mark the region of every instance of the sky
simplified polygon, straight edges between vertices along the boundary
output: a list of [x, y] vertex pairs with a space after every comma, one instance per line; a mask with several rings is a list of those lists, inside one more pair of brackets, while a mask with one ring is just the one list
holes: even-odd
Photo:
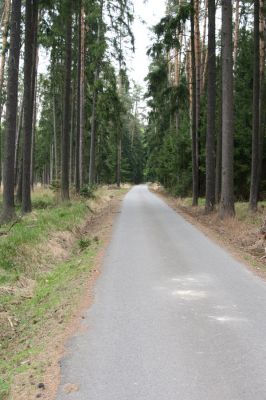
[[[149, 60], [146, 54], [147, 50], [151, 43], [150, 36], [151, 38], [150, 28], [154, 25], [159, 22], [164, 15], [165, 9], [165, 0], [133, 0], [135, 11], [135, 19], [133, 27], [133, 31], [135, 38], [135, 48], [136, 46], [135, 54], [132, 55], [128, 61], [128, 66], [130, 75], [136, 82], [142, 86], [144, 85], [144, 79], [148, 72]], [[142, 19], [144, 22], [143, 24]]]

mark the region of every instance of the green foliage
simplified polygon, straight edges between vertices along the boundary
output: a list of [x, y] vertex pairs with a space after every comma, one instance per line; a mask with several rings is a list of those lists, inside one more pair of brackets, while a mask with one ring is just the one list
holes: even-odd
[[[1, 256], [0, 261], [0, 282], [4, 283], [17, 280], [21, 274], [25, 272], [25, 268], [27, 268], [27, 253], [22, 250], [28, 247], [26, 246], [35, 246], [43, 240], [47, 235], [56, 230], [61, 231], [67, 230], [71, 228], [80, 221], [82, 221], [88, 210], [85, 202], [73, 201], [71, 206], [63, 204], [59, 206], [50, 208], [47, 204], [51, 205], [47, 199], [47, 202], [44, 209], [36, 209], [33, 216], [30, 215], [25, 217], [13, 227], [8, 235], [0, 237], [0, 252]], [[34, 199], [33, 204], [36, 203]]]
[[84, 251], [86, 249], [91, 245], [91, 239], [87, 238], [83, 239], [80, 239], [79, 242], [79, 246], [80, 250]]
[[80, 190], [80, 195], [85, 198], [91, 199], [95, 198], [95, 192], [97, 188], [97, 186], [93, 185], [84, 185], [86, 186], [82, 186], [82, 188]]

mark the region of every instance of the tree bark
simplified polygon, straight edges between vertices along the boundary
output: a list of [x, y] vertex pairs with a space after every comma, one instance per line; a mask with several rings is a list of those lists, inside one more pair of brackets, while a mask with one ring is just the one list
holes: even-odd
[[235, 69], [237, 54], [238, 43], [239, 33], [239, 27], [240, 17], [239, 12], [240, 4], [239, 0], [236, 0], [235, 17], [235, 21], [234, 36], [234, 40], [233, 57], [233, 68]]
[[1, 218], [1, 222], [6, 222], [15, 216], [14, 198], [14, 193], [15, 171], [14, 167], [15, 157], [15, 149], [17, 116], [18, 94], [18, 86], [19, 64], [20, 51], [21, 33], [21, 0], [13, 0], [12, 5], [10, 43], [10, 51], [8, 67], [7, 97], [6, 116], [5, 152], [4, 153], [4, 172], [3, 181], [4, 185], [3, 198], [3, 210]]
[[84, 121], [85, 99], [85, 16], [84, 5], [82, 1], [81, 10], [81, 35], [80, 39], [81, 43], [80, 48], [80, 111], [80, 118], [79, 120], [80, 124], [79, 128], [80, 132], [79, 137], [80, 142], [79, 147], [79, 164], [80, 182], [81, 188], [83, 184], [83, 149], [84, 127]]
[[215, 16], [216, 12], [215, 7], [215, 0], [208, 0], [208, 11], [209, 15], [208, 24], [208, 88], [207, 111], [207, 124], [206, 147], [206, 202], [205, 209], [207, 213], [214, 209], [215, 199], [215, 128], [216, 106], [216, 67], [215, 24]]
[[68, 4], [66, 24], [66, 38], [65, 79], [64, 107], [64, 120], [62, 134], [62, 145], [61, 176], [61, 197], [62, 201], [70, 201], [69, 190], [69, 145], [70, 140], [69, 136], [70, 126], [70, 112], [71, 78], [72, 51], [72, 0], [69, 0]]
[[11, 0], [5, 0], [4, 7], [3, 15], [2, 30], [1, 34], [2, 38], [2, 48], [0, 58], [0, 125], [1, 123], [3, 104], [3, 88], [4, 76], [6, 60], [7, 45], [8, 33], [10, 16], [10, 12]]
[[33, 112], [34, 91], [33, 86], [35, 81], [36, 71], [36, 51], [37, 39], [35, 42], [35, 37], [37, 34], [38, 1], [26, 0], [25, 31], [25, 45], [24, 68], [24, 119], [23, 152], [23, 168], [22, 191], [22, 213], [30, 213], [32, 209], [31, 198], [31, 162], [32, 140]]
[[[96, 132], [97, 125], [96, 117], [97, 95], [97, 82], [99, 78], [100, 68], [100, 60], [99, 58], [96, 68], [94, 76], [94, 83], [93, 96], [92, 107], [91, 130], [90, 152], [89, 173], [89, 185], [95, 184], [96, 174], [96, 140], [97, 130]], [[101, 2], [101, 13], [98, 25], [97, 41], [98, 45], [100, 44], [101, 36], [102, 12], [103, 14], [103, 0]]]
[[198, 150], [198, 134], [197, 127], [198, 129], [197, 122], [197, 87], [196, 80], [197, 82], [196, 73], [196, 67], [195, 46], [195, 42], [194, 37], [195, 39], [194, 24], [194, 0], [191, 0], [191, 66], [192, 88], [192, 116], [191, 114], [192, 119], [191, 123], [192, 127], [192, 170], [193, 182], [192, 205], [196, 207], [198, 203], [199, 187], [199, 173]]
[[233, 163], [233, 68], [232, 45], [232, 4], [231, 0], [222, 0], [222, 105], [223, 109], [222, 122], [222, 175], [221, 196], [220, 217], [223, 218], [230, 217], [235, 215], [234, 202], [234, 186]]
[[259, 107], [260, 120], [259, 127], [260, 125], [259, 132], [259, 167], [258, 169], [259, 181], [261, 181], [262, 175], [263, 152], [264, 146], [264, 129], [265, 127], [264, 122], [265, 114], [263, 109], [265, 102], [265, 91], [264, 87], [265, 71], [265, 45], [266, 23], [266, 18], [265, 13], [266, 11], [264, 5], [264, 0], [260, 0], [260, 58], [260, 84]]
[[58, 167], [57, 148], [57, 128], [56, 109], [56, 105], [55, 92], [53, 95], [53, 132], [54, 150], [54, 161], [55, 177], [56, 182], [58, 179]]
[[75, 161], [75, 183], [76, 193], [80, 193], [81, 184], [80, 181], [80, 99], [81, 101], [80, 91], [81, 87], [80, 83], [81, 79], [81, 28], [82, 20], [81, 22], [82, 16], [81, 17], [82, 9], [82, 3], [81, 5], [82, 0], [80, 0], [79, 3], [79, 43], [78, 60], [77, 83], [77, 102], [76, 125], [76, 138], [75, 143], [76, 141], [75, 154], [76, 154]]
[[[96, 117], [97, 95], [97, 89], [98, 88], [94, 87], [93, 95], [92, 108], [91, 129], [90, 155], [89, 174], [89, 185], [91, 185], [95, 184], [96, 172], [96, 121]], [[97, 81], [99, 77], [99, 68], [97, 65], [97, 68], [95, 72], [95, 79], [94, 86], [96, 86]]]
[[260, 87], [260, 39], [259, 24], [260, 4], [260, 0], [254, 0], [254, 41], [253, 76], [253, 111], [252, 134], [252, 155], [251, 178], [249, 206], [250, 210], [255, 211], [257, 210], [257, 206], [259, 191], [259, 159], [260, 125], [259, 127], [260, 119], [259, 109]]

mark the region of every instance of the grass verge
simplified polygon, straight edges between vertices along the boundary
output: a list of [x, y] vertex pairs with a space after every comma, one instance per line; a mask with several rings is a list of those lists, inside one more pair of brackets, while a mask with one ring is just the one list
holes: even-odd
[[[99, 188], [92, 200], [72, 199], [71, 204], [57, 205], [50, 192], [46, 193], [47, 199], [43, 208], [40, 206], [14, 226], [8, 235], [0, 237], [0, 392], [0, 399], [27, 400], [37, 398], [52, 399], [46, 378], [47, 371], [58, 361], [54, 354], [60, 346], [68, 324], [76, 310], [88, 286], [88, 282], [95, 268], [95, 260], [99, 250], [103, 245], [102, 232], [112, 212], [111, 204], [117, 202], [126, 191], [104, 188]], [[37, 192], [35, 199], [41, 194]]]

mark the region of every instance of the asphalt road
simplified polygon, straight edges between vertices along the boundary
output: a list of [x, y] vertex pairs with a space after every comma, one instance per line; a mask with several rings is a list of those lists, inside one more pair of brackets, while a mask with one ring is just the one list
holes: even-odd
[[[62, 380], [57, 399], [62, 400], [255, 400], [266, 400], [266, 283], [255, 276], [223, 250], [186, 221], [144, 186], [137, 186], [127, 194], [115, 224], [111, 243], [107, 251], [101, 276], [96, 284], [94, 305], [87, 311], [84, 323], [89, 328], [76, 335], [68, 344], [66, 357], [62, 361]], [[78, 385], [79, 391], [67, 394], [63, 391], [66, 384]]]

